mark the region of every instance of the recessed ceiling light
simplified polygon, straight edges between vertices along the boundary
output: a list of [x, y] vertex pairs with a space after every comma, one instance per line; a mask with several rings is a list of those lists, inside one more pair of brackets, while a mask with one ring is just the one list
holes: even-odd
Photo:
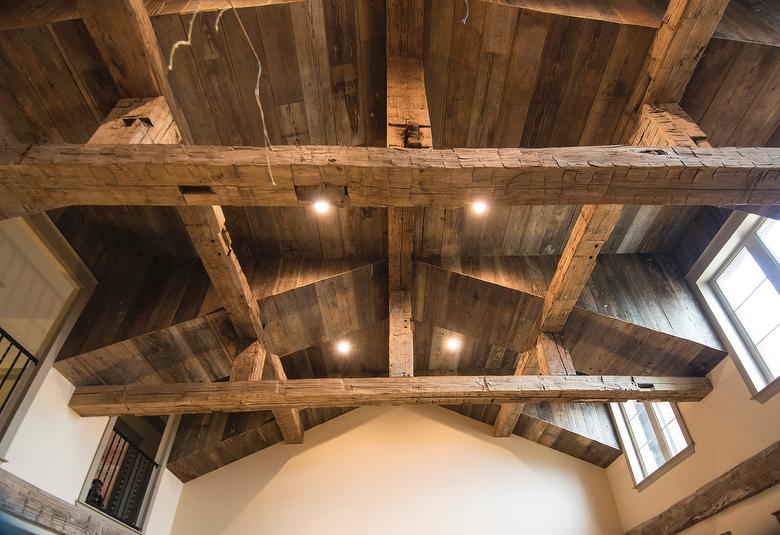
[[330, 208], [330, 204], [326, 201], [322, 200], [317, 200], [319, 201], [314, 202], [313, 207], [315, 211], [319, 214], [323, 214], [328, 212]]
[[344, 340], [340, 340], [342, 341], [337, 342], [336, 347], [337, 351], [341, 354], [345, 355], [349, 353], [351, 349], [351, 345], [348, 341]]
[[447, 349], [451, 351], [456, 351], [460, 348], [461, 344], [461, 340], [455, 337], [451, 337], [447, 339], [445, 344]]
[[483, 201], [477, 201], [472, 204], [472, 208], [473, 212], [479, 215], [483, 214], [487, 211], [488, 207], [487, 203]]

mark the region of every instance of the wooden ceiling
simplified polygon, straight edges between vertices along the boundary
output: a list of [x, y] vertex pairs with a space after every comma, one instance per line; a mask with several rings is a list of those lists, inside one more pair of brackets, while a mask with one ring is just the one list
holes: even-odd
[[[387, 146], [387, 52], [397, 46], [420, 49], [434, 147], [548, 147], [612, 143], [666, 9], [666, 1], [471, 0], [467, 19], [463, 0], [427, 0], [419, 44], [410, 28], [402, 43], [386, 43], [386, 3], [378, 0], [304, 0], [247, 6], [237, 10], [262, 61], [260, 95], [270, 142], [275, 145]], [[231, 361], [243, 347], [176, 208], [156, 206], [78, 206], [50, 212], [50, 216], [101, 282], [59, 355], [56, 367], [77, 385], [151, 384], [226, 381], [231, 374]], [[388, 264], [389, 208], [345, 207], [316, 215], [309, 207], [245, 206], [224, 206], [225, 224], [259, 313], [269, 351], [281, 356], [282, 371], [288, 379], [383, 377], [389, 373]], [[415, 207], [409, 259], [415, 267], [411, 293], [415, 375], [513, 375], [519, 356], [534, 344], [546, 293], [578, 218], [578, 205], [494, 206], [481, 216], [466, 208]], [[627, 206], [604, 246], [561, 338], [579, 374], [705, 375], [725, 356], [723, 349], [682, 276], [722, 221], [709, 207]], [[72, 0], [0, 2], [0, 133], [13, 143], [87, 142], [121, 94]], [[769, 0], [732, 0], [680, 101], [716, 146], [780, 145], [780, 107], [765, 104], [780, 101], [780, 9]], [[211, 9], [194, 18], [192, 47], [180, 47], [167, 80], [197, 144], [263, 146], [263, 129], [253, 93], [257, 64], [233, 15], [221, 18]], [[245, 413], [184, 416], [169, 466], [184, 482], [286, 438], [271, 410]], [[528, 403], [513, 429], [515, 433], [603, 467], [621, 453], [604, 404]], [[164, 57], [177, 40], [184, 39], [192, 16], [183, 2], [145, 2]], [[492, 425], [500, 406], [463, 403], [449, 408]], [[349, 408], [316, 408], [299, 412], [305, 429], [337, 416]], [[336, 349], [340, 339], [352, 344], [348, 356]], [[449, 338], [460, 341], [456, 349], [447, 348]]]
[[[534, 147], [609, 144], [622, 109], [634, 84], [664, 10], [663, 1], [561, 2], [556, 0], [496, 2], [474, 1], [464, 25], [465, 3], [459, 0], [426, 1], [424, 53], [426, 85], [435, 147]], [[379, 0], [316, 0], [240, 9], [240, 14], [263, 62], [261, 96], [271, 143], [385, 146], [385, 5]], [[86, 142], [120, 96], [84, 25], [68, 0], [51, 1], [48, 14], [32, 0], [21, 0], [0, 6], [0, 112], [20, 142]], [[770, 0], [732, 0], [689, 86], [682, 104], [718, 145], [762, 145], [779, 136], [780, 113], [760, 113], [751, 103], [777, 99], [780, 35], [777, 8]], [[198, 144], [263, 145], [262, 131], [253, 93], [257, 65], [233, 17], [222, 17], [220, 31], [215, 31], [216, 11], [199, 14], [193, 27], [193, 46], [179, 49], [169, 79]], [[185, 38], [190, 13], [152, 16], [156, 37], [166, 55], [175, 41]], [[61, 20], [44, 27], [41, 22]]]

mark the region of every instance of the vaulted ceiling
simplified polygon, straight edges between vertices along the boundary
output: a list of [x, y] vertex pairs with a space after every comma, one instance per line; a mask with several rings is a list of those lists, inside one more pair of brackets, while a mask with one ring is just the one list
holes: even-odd
[[[400, 46], [420, 49], [433, 147], [551, 147], [612, 144], [666, 10], [665, 1], [430, 0], [425, 2], [420, 43], [414, 43], [415, 28], [405, 28]], [[49, 215], [100, 282], [55, 364], [76, 385], [146, 385], [228, 380], [234, 357], [249, 345], [237, 334], [177, 210], [172, 207], [92, 205], [52, 210]], [[393, 235], [387, 207], [343, 207], [318, 215], [307, 206], [235, 206], [224, 206], [225, 226], [259, 312], [268, 349], [280, 357], [286, 378], [381, 377], [388, 375], [390, 329], [388, 263]], [[546, 296], [581, 209], [575, 205], [494, 206], [481, 216], [466, 208], [414, 207], [411, 240], [414, 276], [410, 285], [414, 375], [514, 375], [519, 357], [532, 345]], [[684, 274], [729, 213], [715, 207], [634, 206], [624, 208], [560, 337], [580, 375], [706, 375], [726, 354], [684, 280]], [[259, 96], [270, 142], [275, 145], [387, 146], [387, 52], [388, 0], [235, 1], [262, 66]], [[122, 95], [73, 0], [0, 2], [0, 133], [8, 143], [86, 143]], [[195, 144], [264, 146], [263, 124], [254, 94], [257, 63], [236, 17], [217, 2], [203, 2], [204, 12], [194, 16], [188, 2], [146, 2], [154, 33], [165, 58], [193, 21], [192, 44], [178, 49], [167, 78]], [[731, 0], [679, 102], [715, 146], [780, 146], [780, 104], [780, 62], [780, 10], [769, 0]], [[271, 411], [185, 415], [168, 466], [185, 481], [285, 439]], [[513, 432], [604, 467], [621, 452], [604, 404], [527, 403]], [[459, 403], [452, 410], [493, 425], [500, 405]], [[300, 412], [305, 429], [342, 414], [347, 408], [308, 408]], [[349, 340], [353, 349], [347, 357], [335, 349], [337, 340]], [[448, 339], [460, 340], [456, 350], [445, 347]]]

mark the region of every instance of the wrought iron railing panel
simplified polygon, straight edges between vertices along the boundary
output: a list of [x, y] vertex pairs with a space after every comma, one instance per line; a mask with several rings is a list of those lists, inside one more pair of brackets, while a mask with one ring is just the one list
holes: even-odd
[[22, 379], [28, 369], [32, 369], [38, 364], [38, 360], [8, 333], [0, 327], [0, 415], [5, 410], [16, 389], [23, 385]]
[[158, 465], [118, 430], [114, 429], [93, 478], [86, 502], [111, 516], [132, 527], [137, 528], [138, 516], [155, 469]]

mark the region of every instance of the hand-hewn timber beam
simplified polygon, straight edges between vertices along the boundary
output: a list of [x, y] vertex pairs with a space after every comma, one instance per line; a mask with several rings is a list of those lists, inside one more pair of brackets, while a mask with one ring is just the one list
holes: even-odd
[[413, 262], [412, 258], [414, 223], [414, 210], [410, 208], [388, 208], [388, 259], [389, 299], [389, 373], [391, 377], [408, 377], [413, 375], [413, 324], [411, 316], [411, 291], [413, 272]]
[[662, 22], [657, 31], [644, 65], [616, 131], [614, 141], [622, 144], [633, 134], [642, 107], [646, 104], [659, 103], [679, 103], [696, 66], [721, 19], [730, 0], [670, 0]]
[[669, 147], [712, 148], [707, 136], [679, 104], [646, 104], [641, 107], [636, 127], [628, 140], [628, 144], [636, 146]]
[[[178, 207], [178, 212], [207, 273], [231, 319], [237, 334], [246, 339], [263, 340], [264, 336], [258, 303], [254, 297], [241, 267], [232, 249], [229, 235], [225, 227], [224, 215], [220, 206], [202, 207], [198, 206]], [[234, 371], [241, 381], [257, 380], [261, 378], [283, 380], [287, 379], [277, 355], [266, 356], [267, 352], [263, 342], [256, 342], [249, 348], [254, 348], [253, 352], [238, 355], [234, 364]], [[274, 415], [287, 443], [301, 443], [303, 439], [303, 430], [297, 408], [275, 410]], [[271, 361], [266, 373], [262, 372], [266, 360]]]
[[178, 208], [179, 215], [211, 281], [215, 288], [222, 304], [228, 312], [238, 335], [246, 339], [262, 339], [263, 334], [258, 303], [253, 297], [245, 276], [231, 245], [230, 237], [225, 227], [225, 218], [220, 206], [186, 206]]
[[432, 146], [431, 126], [425, 89], [422, 60], [415, 57], [409, 57], [389, 56], [387, 60], [387, 147], [426, 149]]
[[[506, 403], [501, 405], [494, 424], [494, 435], [497, 437], [509, 437], [516, 426], [517, 422], [523, 411], [524, 403]], [[530, 367], [532, 362], [540, 359], [538, 354], [539, 348], [538, 344], [534, 344], [534, 346], [518, 356], [514, 375], [518, 376], [526, 374], [526, 369]]]
[[679, 501], [660, 514], [627, 531], [625, 535], [671, 535], [681, 532], [694, 525], [715, 515], [724, 510], [780, 483], [780, 442], [777, 442], [739, 464], [727, 472], [703, 486], [689, 496]]
[[389, 298], [389, 377], [410, 377], [414, 375], [413, 330], [411, 295], [409, 290], [391, 290]]
[[[755, 204], [764, 205], [780, 203], [780, 148], [656, 149], [637, 147], [582, 147], [535, 149], [469, 149], [429, 150], [315, 146], [305, 147], [242, 148], [177, 145], [14, 145], [0, 147], [0, 183], [29, 213], [73, 204], [114, 205], [242, 205], [297, 206], [296, 187], [324, 183], [346, 187], [352, 206], [466, 206], [478, 197], [493, 205], [557, 204]], [[266, 168], [269, 162], [277, 185], [271, 183]]]
[[549, 400], [580, 402], [621, 400], [684, 401], [699, 401], [711, 393], [712, 385], [707, 377], [546, 376], [443, 376], [439, 377], [323, 379], [276, 381], [203, 383], [189, 384], [78, 387], [71, 398], [70, 407], [82, 416], [133, 414], [142, 415], [210, 412], [236, 412], [309, 407], [350, 407], [366, 405], [485, 403], [521, 402]]
[[230, 381], [258, 381], [263, 379], [263, 375], [266, 359], [268, 358], [266, 349], [259, 341], [255, 341], [233, 358], [231, 369]]
[[413, 208], [388, 208], [388, 276], [391, 290], [407, 290], [411, 288], [413, 273], [413, 238], [415, 222], [415, 214]]
[[546, 295], [542, 315], [541, 330], [547, 332], [558, 332], [562, 330], [593, 270], [598, 255], [604, 242], [608, 239], [621, 216], [623, 207], [619, 205], [583, 205], [580, 210], [577, 220], [571, 232]]
[[[298, 407], [282, 407], [272, 409], [272, 412], [275, 418], [286, 443], [291, 444], [299, 444], [303, 442], [304, 430]], [[280, 385], [286, 385], [287, 379], [280, 359], [277, 355], [271, 354], [267, 360], [267, 365], [263, 375], [266, 378], [271, 377], [275, 377]]]
[[[73, 20], [82, 18], [77, 0], [46, 0], [45, 5], [39, 0], [14, 0], [13, 5], [3, 6], [3, 10], [0, 14], [0, 31], [5, 30], [40, 26]], [[202, 12], [223, 10], [227, 5], [227, 0], [202, 0], [198, 1], [186, 0], [142, 0], [149, 17], [164, 15], [193, 13], [197, 10]], [[305, 0], [232, 0], [232, 4], [238, 9], [301, 2]]]
[[185, 142], [193, 142], [186, 116], [179, 108], [168, 81], [159, 45], [150, 18], [146, 11], [143, 0], [77, 0], [78, 10], [83, 19], [85, 25], [108, 69], [121, 95], [128, 98], [138, 98], [163, 96], [172, 110], [176, 124]]
[[128, 98], [119, 101], [87, 143], [96, 144], [178, 144], [181, 140], [181, 135], [165, 98], [160, 96], [147, 98]]
[[[555, 334], [540, 333], [533, 347], [519, 357], [515, 371], [515, 375], [530, 375], [536, 373], [543, 375], [577, 375], [569, 351], [564, 347], [559, 335]], [[521, 404], [502, 404], [494, 425], [494, 435], [498, 437], [507, 437], [511, 435], [525, 407]]]
[[[679, 104], [647, 105], [642, 107], [636, 128], [629, 142], [631, 145], [642, 146], [657, 146], [703, 148], [712, 148], [708, 137]], [[780, 205], [766, 206], [736, 205], [724, 207], [775, 219], [780, 219]]]

